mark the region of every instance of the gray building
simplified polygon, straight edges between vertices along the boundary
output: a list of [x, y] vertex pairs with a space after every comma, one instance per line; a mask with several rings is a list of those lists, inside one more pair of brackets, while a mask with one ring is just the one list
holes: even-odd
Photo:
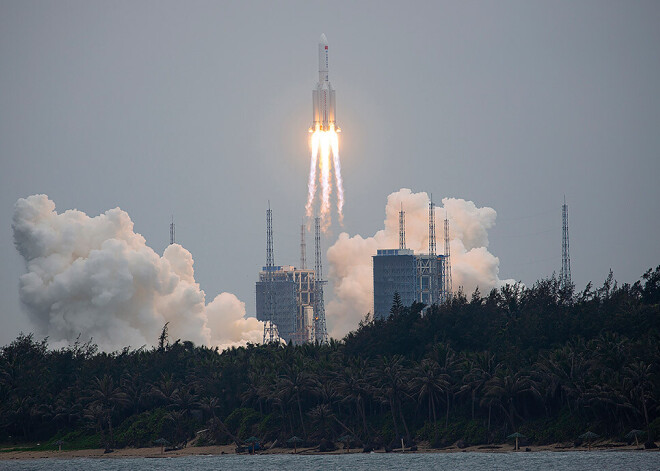
[[414, 302], [419, 302], [425, 304], [438, 304], [442, 301], [441, 296], [443, 292], [442, 279], [443, 263], [444, 255], [415, 254], [411, 249], [379, 249], [373, 259], [374, 318], [379, 319], [387, 318], [389, 316], [395, 292], [399, 293], [403, 306], [409, 306]]
[[[256, 283], [256, 315], [257, 319], [264, 322], [270, 320], [271, 309], [270, 302], [272, 298], [272, 322], [276, 325], [280, 338], [286, 342], [293, 341], [295, 345], [314, 340], [315, 336], [314, 310], [315, 276], [314, 270], [306, 269], [297, 269], [292, 266], [273, 266], [269, 282], [269, 272], [266, 266], [259, 274], [259, 279]], [[271, 296], [269, 296], [269, 286], [271, 291]]]

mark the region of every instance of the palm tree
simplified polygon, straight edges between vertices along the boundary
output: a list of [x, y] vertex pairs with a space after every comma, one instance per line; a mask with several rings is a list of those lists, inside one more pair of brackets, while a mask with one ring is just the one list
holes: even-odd
[[288, 418], [290, 430], [293, 432], [293, 425], [290, 414], [287, 414], [286, 410], [286, 406], [289, 398], [284, 397], [283, 392], [280, 390], [278, 378], [269, 378], [269, 381], [263, 385], [266, 402], [270, 405], [271, 408], [279, 408], [282, 418], [280, 422], [282, 427], [281, 432], [285, 435], [287, 434], [286, 421]]
[[448, 345], [438, 343], [434, 345], [429, 355], [429, 357], [437, 362], [441, 372], [446, 378], [448, 383], [444, 390], [445, 390], [446, 411], [445, 422], [445, 428], [447, 428], [448, 424], [450, 405], [450, 397], [455, 381], [455, 376], [458, 370], [459, 363], [456, 357], [456, 352]]
[[172, 404], [168, 407], [177, 409], [185, 413], [185, 414], [189, 414], [192, 410], [197, 409], [200, 405], [198, 401], [198, 396], [190, 392], [190, 388], [186, 387], [187, 388], [182, 388], [173, 393], [172, 398]]
[[411, 389], [417, 397], [420, 404], [426, 397], [428, 401], [428, 406], [429, 420], [433, 419], [434, 429], [436, 429], [437, 421], [435, 404], [437, 395], [445, 392], [449, 385], [449, 379], [447, 373], [442, 373], [440, 367], [436, 361], [428, 358], [422, 360], [413, 370], [413, 376], [411, 380]]
[[406, 438], [410, 441], [410, 435], [401, 406], [401, 399], [406, 391], [408, 378], [403, 364], [404, 358], [398, 354], [391, 357], [380, 357], [376, 362], [370, 373], [370, 382], [376, 386], [376, 394], [384, 403], [388, 404], [392, 415], [393, 424], [397, 438], [400, 437], [399, 431], [396, 419], [396, 413], [398, 412], [406, 434]]
[[263, 414], [263, 408], [262, 401], [265, 396], [265, 393], [263, 377], [265, 376], [265, 370], [261, 371], [262, 372], [252, 371], [248, 372], [248, 380], [246, 387], [241, 395], [243, 405], [258, 403], [260, 414]]
[[497, 372], [502, 364], [495, 361], [495, 355], [487, 351], [475, 353], [468, 361], [468, 372], [463, 378], [463, 385], [458, 392], [470, 391], [471, 399], [471, 414], [473, 421], [475, 417], [475, 404], [477, 395], [482, 391], [486, 384]]
[[54, 414], [53, 419], [58, 422], [65, 424], [65, 426], [69, 427], [82, 417], [83, 413], [81, 404], [75, 400], [75, 397], [72, 392], [73, 388], [69, 388], [57, 397], [54, 406]]
[[624, 386], [627, 390], [631, 401], [641, 404], [643, 415], [649, 435], [647, 440], [651, 441], [649, 422], [649, 417], [647, 405], [648, 400], [652, 398], [653, 385], [652, 381], [653, 377], [653, 372], [652, 365], [640, 360], [632, 363], [623, 368], [624, 374]]
[[315, 425], [314, 430], [319, 432], [319, 436], [322, 438], [328, 438], [328, 432], [332, 431], [331, 423], [333, 415], [330, 406], [327, 404], [320, 404], [308, 410], [307, 414], [313, 424]]
[[[354, 432], [344, 423], [337, 418], [330, 407], [326, 404], [321, 404], [312, 408], [307, 414], [312, 420], [314, 422], [321, 425], [325, 430], [329, 421], [333, 421], [338, 424], [346, 431], [355, 436]], [[328, 430], [332, 430], [331, 426]]]
[[240, 444], [240, 440], [234, 435], [231, 432], [221, 419], [217, 417], [215, 412], [219, 407], [219, 401], [217, 397], [204, 396], [199, 402], [200, 407], [211, 416], [208, 421], [209, 427], [212, 433], [217, 439], [220, 434], [228, 435], [238, 446]]
[[554, 350], [542, 358], [538, 364], [536, 370], [540, 377], [544, 385], [543, 389], [546, 394], [546, 404], [558, 395], [560, 404], [565, 403], [571, 413], [574, 407], [573, 404], [577, 402], [580, 389], [579, 383], [584, 380], [589, 371], [589, 366], [585, 359], [585, 355], [576, 352], [569, 344], [559, 349]]
[[527, 395], [537, 398], [541, 397], [538, 391], [536, 382], [530, 378], [528, 374], [524, 372], [513, 373], [508, 371], [495, 375], [486, 385], [485, 396], [488, 400], [488, 404], [498, 406], [509, 422], [513, 430], [516, 430], [515, 421], [518, 418], [523, 420], [516, 406], [517, 402]]
[[343, 369], [343, 371], [336, 373], [332, 387], [343, 397], [342, 402], [351, 403], [355, 405], [355, 409], [362, 422], [362, 425], [365, 435], [368, 435], [368, 431], [366, 419], [365, 402], [369, 396], [369, 386], [364, 376], [364, 367], [356, 367], [352, 365]]
[[163, 373], [159, 382], [152, 386], [151, 391], [151, 395], [161, 401], [168, 405], [175, 401], [176, 395], [180, 389], [174, 380], [172, 374], [167, 373]]
[[215, 419], [216, 417], [215, 411], [219, 408], [219, 401], [217, 397], [213, 397], [205, 396], [199, 402], [202, 409], [207, 412], [211, 415], [211, 419]]
[[108, 423], [109, 438], [109, 442], [106, 442], [106, 448], [109, 448], [113, 442], [113, 434], [112, 417], [116, 407], [125, 405], [129, 403], [127, 395], [123, 392], [121, 387], [115, 387], [113, 378], [106, 374], [101, 378], [95, 377], [93, 383], [92, 387], [89, 391], [90, 406], [95, 406], [101, 409], [105, 415], [103, 422]]
[[297, 403], [301, 425], [303, 430], [303, 434], [307, 436], [303, 417], [301, 399], [301, 394], [307, 393], [314, 385], [314, 378], [305, 370], [304, 365], [297, 362], [292, 365], [285, 366], [284, 373], [279, 376], [278, 381], [278, 390], [281, 396], [286, 398], [295, 399]]
[[183, 442], [185, 439], [183, 425], [185, 418], [185, 412], [180, 410], [174, 410], [165, 415], [165, 420], [173, 424], [171, 435], [173, 443], [177, 444]]
[[133, 413], [135, 414], [139, 413], [146, 394], [145, 395], [146, 389], [144, 385], [137, 375], [132, 375], [127, 373], [122, 376], [121, 381], [122, 390], [125, 392], [128, 403], [133, 406]]

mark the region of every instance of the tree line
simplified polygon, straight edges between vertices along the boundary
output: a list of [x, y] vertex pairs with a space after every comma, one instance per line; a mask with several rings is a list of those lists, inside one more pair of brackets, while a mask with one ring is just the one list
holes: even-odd
[[582, 292], [563, 285], [553, 276], [528, 287], [518, 284], [491, 290], [486, 296], [475, 290], [468, 298], [460, 289], [447, 303], [426, 309], [422, 303], [404, 307], [395, 296], [389, 318], [375, 321], [369, 314], [341, 341], [332, 340], [326, 345], [250, 345], [223, 351], [169, 338], [166, 324], [156, 346], [101, 353], [92, 342], [77, 341], [69, 347], [49, 350], [47, 341], [23, 334], [0, 350], [0, 442], [68, 443], [72, 447], [150, 446], [160, 438], [179, 445], [193, 440], [198, 444], [242, 443], [250, 436], [284, 445], [294, 435], [310, 443], [342, 439], [373, 447], [426, 440], [438, 448], [460, 440], [470, 444], [500, 443], [514, 431], [539, 444], [574, 440], [588, 429], [604, 437], [621, 439], [632, 429], [644, 430], [646, 440], [656, 439], [660, 429], [660, 265], [633, 284], [617, 284], [611, 272], [600, 289], [589, 284]]

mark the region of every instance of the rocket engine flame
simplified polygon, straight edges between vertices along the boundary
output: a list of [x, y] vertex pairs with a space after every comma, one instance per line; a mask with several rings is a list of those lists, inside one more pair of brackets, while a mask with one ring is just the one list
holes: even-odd
[[333, 158], [333, 164], [337, 189], [337, 210], [340, 224], [343, 224], [343, 214], [344, 196], [343, 183], [341, 173], [341, 167], [339, 155], [338, 135], [332, 126], [330, 137], [330, 141]]
[[316, 179], [317, 171], [316, 173], [317, 165], [319, 144], [319, 140], [318, 129], [312, 136], [312, 146], [310, 168], [310, 172], [308, 182], [308, 200], [306, 206], [306, 214], [309, 220], [312, 216], [313, 209], [312, 207], [314, 198], [316, 191]]
[[[332, 125], [328, 131], [322, 131], [318, 126], [312, 135], [310, 170], [308, 185], [308, 198], [306, 206], [306, 213], [308, 218], [313, 217], [313, 208], [317, 184], [317, 166], [319, 170], [318, 174], [321, 188], [320, 209], [321, 225], [324, 232], [330, 226], [331, 197], [332, 191], [332, 170], [334, 170], [334, 176], [337, 195], [337, 210], [339, 221], [343, 223], [343, 216], [344, 194], [339, 155], [338, 134]], [[332, 164], [330, 159], [332, 153]]]

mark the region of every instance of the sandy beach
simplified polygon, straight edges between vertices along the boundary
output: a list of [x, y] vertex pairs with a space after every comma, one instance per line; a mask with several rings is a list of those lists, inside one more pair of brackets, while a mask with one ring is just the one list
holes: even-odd
[[[235, 454], [236, 445], [225, 445], [221, 446], [192, 446], [176, 450], [161, 452], [161, 447], [117, 449], [110, 453], [104, 453], [103, 449], [48, 451], [15, 451], [0, 452], [0, 460], [21, 460], [55, 458], [67, 459], [74, 458], [167, 458], [196, 455], [212, 455]], [[589, 451], [587, 447], [575, 447], [570, 444], [555, 444], [539, 446], [521, 446], [519, 451], [514, 451], [514, 446], [509, 444], [497, 445], [483, 445], [460, 448], [453, 446], [442, 449], [434, 449], [423, 443], [418, 445], [418, 450], [411, 453], [458, 453], [467, 452], [498, 453], [554, 451]], [[591, 449], [595, 451], [626, 451], [657, 452], [658, 450], [644, 450], [642, 446], [606, 442], [594, 444]], [[363, 453], [361, 448], [353, 449], [349, 451], [342, 449], [322, 453], [318, 451], [317, 447], [309, 448], [298, 448], [296, 454], [303, 455], [346, 454]], [[283, 448], [274, 448], [270, 450], [259, 451], [255, 454], [294, 454], [293, 449]], [[399, 448], [391, 453], [402, 453]], [[386, 453], [382, 450], [378, 450], [374, 453]]]

